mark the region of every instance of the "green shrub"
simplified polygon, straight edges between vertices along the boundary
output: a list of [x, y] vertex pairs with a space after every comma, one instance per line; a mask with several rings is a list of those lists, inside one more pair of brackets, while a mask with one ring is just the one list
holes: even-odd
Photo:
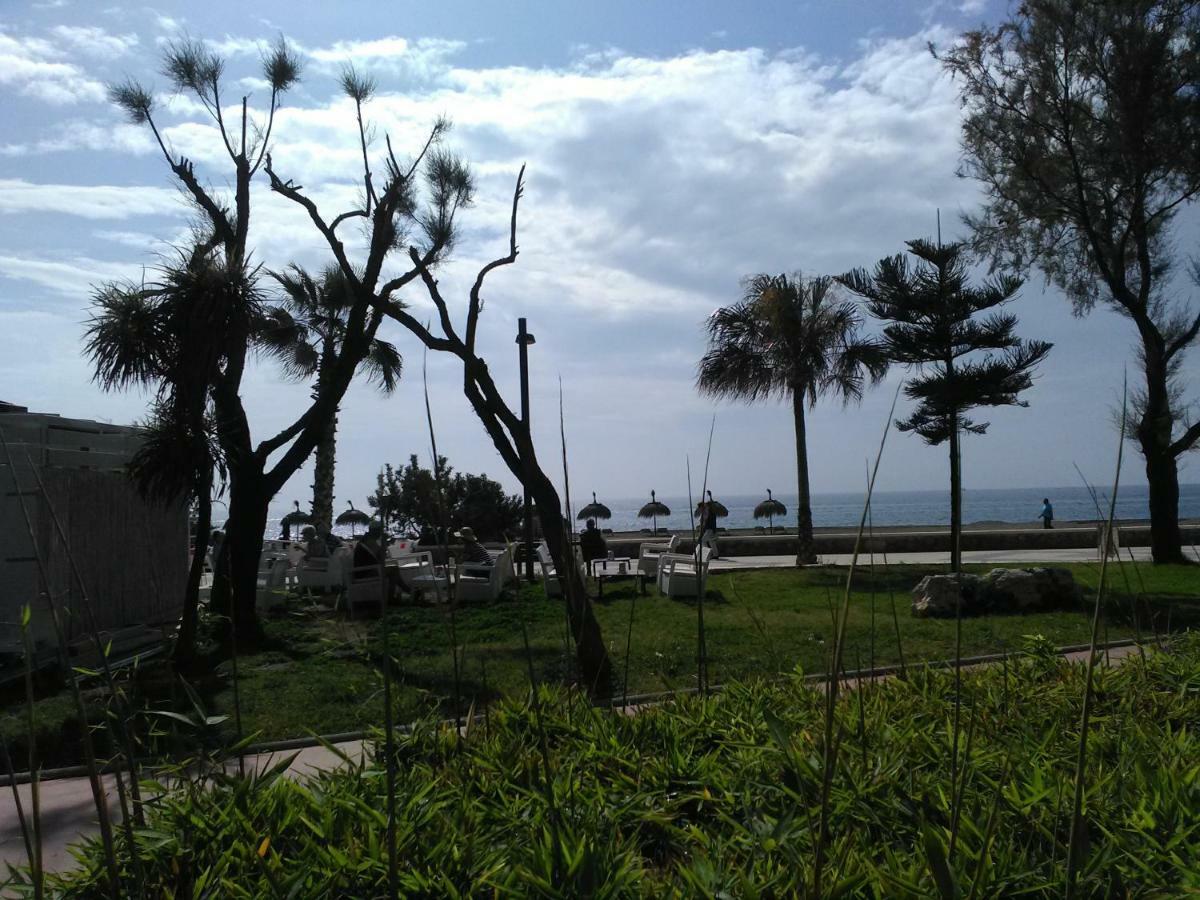
[[[822, 695], [797, 679], [785, 684], [746, 681], [710, 697], [687, 697], [628, 717], [599, 711], [545, 688], [541, 694], [541, 728], [533, 704], [501, 702], [463, 738], [430, 720], [395, 741], [398, 776], [396, 839], [403, 896], [790, 896], [809, 886], [821, 781]], [[912, 667], [909, 680], [889, 679], [844, 696], [838, 714], [842, 745], [833, 787], [827, 897], [1061, 896], [1083, 678], [1080, 665], [1047, 666], [1040, 655], [964, 674], [961, 822], [953, 842], [949, 761], [954, 684], [952, 673]], [[245, 779], [225, 775], [182, 785], [155, 802], [148, 829], [138, 833], [145, 896], [382, 896], [387, 882], [383, 765], [368, 761], [298, 783], [284, 776], [282, 759], [274, 771]], [[1173, 650], [1097, 670], [1085, 803], [1090, 848], [1080, 883], [1082, 896], [1171, 896], [1200, 887], [1200, 637], [1180, 637]], [[81, 850], [82, 867], [53, 885], [62, 897], [100, 897], [104, 889], [100, 848], [90, 843]]]

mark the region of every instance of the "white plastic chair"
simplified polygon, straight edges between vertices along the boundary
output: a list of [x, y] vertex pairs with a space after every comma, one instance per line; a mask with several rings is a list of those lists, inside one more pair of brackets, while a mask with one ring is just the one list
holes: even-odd
[[673, 535], [668, 542], [645, 542], [640, 545], [638, 564], [638, 572], [646, 579], [656, 579], [660, 556], [665, 553], [673, 553], [678, 545], [678, 535]]
[[506, 571], [511, 571], [511, 558], [507, 548], [496, 559], [491, 567], [482, 567], [477, 564], [463, 563], [456, 568], [456, 602], [462, 602], [476, 600], [493, 601], [499, 598], [504, 588]]
[[276, 602], [283, 599], [287, 592], [286, 582], [289, 565], [286, 556], [263, 553], [260, 558], [257, 580], [256, 603], [256, 608], [261, 609], [268, 608]]
[[385, 579], [380, 578], [378, 565], [354, 567], [350, 570], [350, 579], [345, 592], [345, 599], [348, 618], [353, 619], [356, 607], [366, 606], [375, 608], [382, 617], [385, 608], [384, 591]]
[[702, 548], [700, 565], [698, 570], [694, 556], [670, 553], [660, 554], [658, 561], [657, 582], [659, 590], [663, 595], [673, 597], [698, 597], [699, 593], [701, 572], [707, 575], [710, 553], [707, 548]]
[[322, 592], [344, 590], [347, 584], [350, 566], [350, 553], [348, 548], [340, 547], [329, 557], [316, 557], [303, 561], [297, 570], [297, 578], [300, 589]]

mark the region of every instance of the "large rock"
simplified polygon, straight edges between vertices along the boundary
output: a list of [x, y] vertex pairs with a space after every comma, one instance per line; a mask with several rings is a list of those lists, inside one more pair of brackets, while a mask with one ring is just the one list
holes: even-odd
[[1069, 570], [1058, 568], [1039, 567], [1018, 569], [994, 569], [985, 576], [982, 590], [984, 603], [989, 611], [1012, 611], [1023, 612], [1062, 607], [1077, 604], [1081, 598], [1080, 589]]
[[1018, 569], [994, 569], [982, 577], [967, 574], [926, 576], [912, 591], [912, 615], [919, 617], [939, 617], [954, 616], [961, 584], [961, 608], [964, 615], [1003, 612], [1025, 612], [1073, 605], [1080, 601], [1080, 589], [1069, 570], [1039, 567]]
[[962, 609], [965, 615], [973, 604], [977, 588], [982, 580], [979, 576], [967, 574], [956, 575], [933, 575], [924, 577], [912, 591], [912, 615], [919, 617], [933, 617], [954, 616], [961, 586], [962, 598]]

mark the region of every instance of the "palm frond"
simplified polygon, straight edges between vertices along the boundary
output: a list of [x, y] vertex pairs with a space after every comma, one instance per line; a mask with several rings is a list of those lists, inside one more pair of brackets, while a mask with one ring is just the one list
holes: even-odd
[[369, 379], [373, 383], [385, 394], [392, 394], [398, 385], [403, 369], [403, 358], [394, 344], [376, 337], [371, 343], [361, 365], [362, 369]]

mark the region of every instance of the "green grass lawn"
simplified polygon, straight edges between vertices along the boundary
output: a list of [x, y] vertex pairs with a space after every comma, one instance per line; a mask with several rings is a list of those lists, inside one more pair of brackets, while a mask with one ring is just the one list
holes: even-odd
[[[239, 683], [243, 733], [265, 740], [359, 730], [382, 723], [382, 683], [378, 669], [382, 621], [348, 622], [326, 616], [297, 612], [274, 615], [265, 622], [269, 648], [239, 658]], [[713, 575], [704, 607], [711, 685], [749, 676], [771, 676], [799, 668], [808, 674], [825, 671], [832, 641], [831, 607], [839, 604], [847, 570], [824, 567], [799, 570], [770, 569]], [[535, 673], [541, 681], [563, 681], [572, 677], [572, 659], [565, 649], [566, 626], [561, 601], [545, 599], [540, 587], [526, 587], [494, 604], [460, 607], [454, 621], [460, 660], [459, 687], [461, 711], [528, 688], [528, 668], [520, 624], [526, 622]], [[630, 695], [691, 688], [696, 686], [697, 603], [660, 597], [653, 588], [640, 597], [631, 582], [610, 582], [595, 609], [613, 658], [614, 694], [621, 696], [628, 661]], [[914, 618], [909, 611], [910, 589], [933, 567], [894, 567], [856, 574], [844, 664], [849, 669], [899, 662], [897, 627], [906, 662], [954, 657], [955, 621]], [[397, 721], [408, 721], [427, 714], [453, 715], [455, 694], [449, 611], [442, 606], [393, 607], [387, 619], [399, 683], [395, 698]], [[1179, 566], [1126, 565], [1117, 568], [1105, 630], [1108, 639], [1134, 637], [1133, 598], [1138, 598], [1142, 632], [1195, 626], [1200, 619], [1200, 568]], [[963, 619], [962, 654], [968, 656], [1020, 648], [1026, 635], [1040, 634], [1056, 645], [1087, 643], [1090, 626], [1088, 613], [1099, 571], [1093, 564], [1070, 567], [1085, 589], [1085, 609]], [[49, 691], [37, 704], [47, 766], [77, 758], [78, 728], [67, 691]], [[185, 697], [164, 663], [154, 663], [132, 679], [131, 691], [146, 705], [180, 709]], [[223, 727], [233, 733], [232, 665], [227, 661], [189, 680], [211, 713], [231, 716]], [[20, 696], [10, 695], [0, 729], [21, 765], [25, 730]], [[89, 694], [101, 704], [104, 691], [94, 686]], [[626, 653], [631, 611], [633, 615], [632, 640]]]

